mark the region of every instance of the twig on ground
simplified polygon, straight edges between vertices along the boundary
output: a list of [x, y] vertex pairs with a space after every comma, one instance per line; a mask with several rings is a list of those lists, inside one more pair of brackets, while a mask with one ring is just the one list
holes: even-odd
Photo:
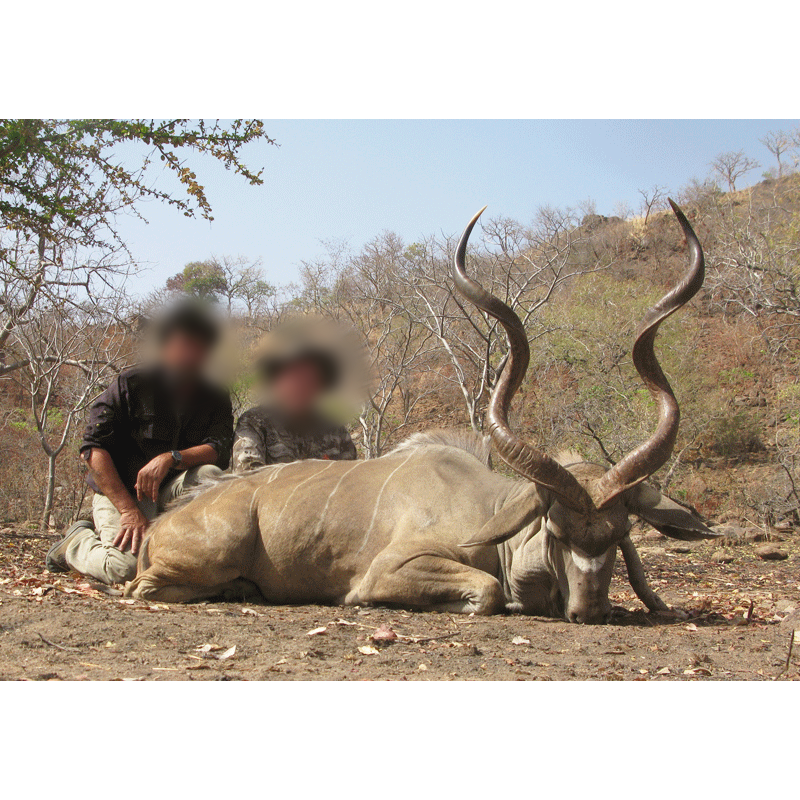
[[46, 644], [61, 650], [66, 651], [72, 651], [77, 652], [81, 649], [77, 647], [66, 646], [59, 644], [48, 639], [43, 635], [37, 631], [37, 634]]
[[791, 660], [793, 647], [795, 636], [795, 630], [793, 629], [790, 634], [790, 638], [788, 651], [786, 660], [783, 668], [779, 674], [780, 675], [787, 673], [789, 669]]
[[454, 636], [460, 635], [461, 631], [455, 631], [443, 635], [427, 637], [420, 637], [406, 636], [398, 633], [398, 641], [416, 644], [429, 642], [453, 637]]

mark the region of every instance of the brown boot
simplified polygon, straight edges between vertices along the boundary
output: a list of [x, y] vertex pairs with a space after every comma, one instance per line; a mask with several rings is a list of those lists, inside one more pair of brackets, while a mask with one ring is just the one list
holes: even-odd
[[48, 552], [45, 559], [46, 567], [50, 572], [69, 572], [70, 568], [66, 561], [66, 555], [67, 549], [74, 537], [85, 529], [93, 529], [93, 523], [88, 520], [78, 520], [69, 527], [65, 533], [64, 538], [52, 546]]

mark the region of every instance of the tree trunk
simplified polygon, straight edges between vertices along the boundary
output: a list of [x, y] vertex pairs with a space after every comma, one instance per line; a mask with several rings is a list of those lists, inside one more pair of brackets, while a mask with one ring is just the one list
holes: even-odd
[[54, 496], [56, 472], [56, 463], [57, 453], [48, 454], [48, 475], [44, 509], [42, 514], [40, 527], [42, 531], [48, 530], [54, 502]]

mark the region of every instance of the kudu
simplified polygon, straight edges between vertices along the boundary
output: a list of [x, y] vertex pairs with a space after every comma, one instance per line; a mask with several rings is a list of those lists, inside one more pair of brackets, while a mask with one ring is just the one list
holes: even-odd
[[678, 428], [679, 406], [654, 354], [654, 340], [660, 323], [694, 296], [703, 283], [704, 263], [700, 244], [681, 210], [672, 205], [689, 247], [691, 265], [682, 280], [646, 314], [633, 346], [633, 362], [658, 406], [659, 424], [649, 440], [608, 469], [576, 459], [554, 459], [517, 437], [508, 426], [508, 410], [529, 366], [529, 347], [523, 324], [512, 310], [466, 275], [465, 262], [468, 239], [481, 211], [470, 221], [457, 247], [453, 273], [456, 287], [468, 300], [501, 322], [511, 347], [488, 408], [489, 437], [500, 457], [525, 480], [519, 481], [495, 473], [488, 467], [489, 439], [457, 432], [418, 433], [382, 458], [361, 462], [305, 461], [265, 467], [256, 472], [222, 480], [157, 520], [142, 550], [137, 578], [125, 587], [127, 596], [182, 602], [225, 594], [254, 584], [267, 601], [283, 603], [391, 604], [414, 608], [488, 614], [509, 610], [532, 615], [565, 616], [570, 622], [601, 623], [612, 615], [608, 595], [617, 547], [621, 549], [632, 586], [650, 610], [666, 610], [666, 606], [648, 586], [630, 534], [630, 514], [644, 519], [667, 536], [685, 540], [715, 537], [700, 519], [644, 481], [670, 458]]

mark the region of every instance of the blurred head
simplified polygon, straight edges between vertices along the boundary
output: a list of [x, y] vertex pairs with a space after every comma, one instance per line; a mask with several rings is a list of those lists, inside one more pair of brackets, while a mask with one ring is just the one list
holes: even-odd
[[318, 411], [324, 416], [334, 415], [340, 423], [345, 409], [360, 407], [367, 378], [365, 351], [359, 335], [352, 329], [330, 320], [302, 316], [289, 319], [272, 328], [259, 342], [255, 354], [255, 369], [262, 380], [263, 398], [267, 403], [282, 410], [288, 417], [305, 417], [312, 411]]
[[337, 377], [335, 364], [324, 354], [310, 351], [285, 359], [276, 359], [261, 363], [262, 374], [268, 382], [273, 400], [284, 412], [291, 416], [301, 417], [310, 413], [316, 406], [321, 396], [336, 383]]
[[203, 307], [194, 303], [181, 303], [168, 310], [159, 322], [157, 331], [158, 335], [159, 362], [172, 374], [182, 379], [195, 379], [200, 376], [206, 367], [212, 352], [219, 338], [219, 327], [211, 313]]

